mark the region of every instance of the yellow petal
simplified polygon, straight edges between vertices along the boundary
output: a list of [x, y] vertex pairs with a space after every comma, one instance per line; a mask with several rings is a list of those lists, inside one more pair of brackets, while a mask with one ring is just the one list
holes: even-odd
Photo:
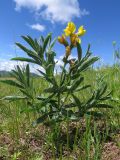
[[78, 36], [81, 36], [85, 34], [86, 32], [86, 31], [82, 25], [80, 28], [79, 26], [78, 32]]
[[76, 31], [76, 27], [74, 23], [73, 22], [69, 22], [67, 26], [64, 30], [66, 36], [71, 36], [71, 34], [72, 34]]
[[76, 30], [76, 27], [74, 23], [73, 22], [69, 22], [68, 25], [69, 31], [70, 29], [73, 34]]
[[71, 32], [66, 28], [67, 29], [64, 29], [65, 34], [66, 36], [70, 36]]

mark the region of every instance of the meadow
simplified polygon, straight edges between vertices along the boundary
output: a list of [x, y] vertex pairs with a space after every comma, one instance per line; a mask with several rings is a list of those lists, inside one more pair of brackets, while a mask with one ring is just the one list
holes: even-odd
[[[29, 65], [22, 69], [18, 65], [13, 72], [13, 76], [10, 78], [6, 78], [2, 77], [0, 80], [0, 160], [54, 160], [120, 160], [120, 81], [120, 67], [118, 63], [116, 63], [112, 66], [102, 66], [98, 68], [91, 67], [99, 58], [95, 57], [91, 58], [90, 48], [89, 45], [86, 55], [82, 55], [82, 49], [78, 38], [76, 34], [70, 35], [71, 44], [69, 45], [64, 36], [62, 36], [58, 39], [60, 43], [66, 47], [65, 56], [63, 59], [64, 67], [61, 67], [62, 72], [54, 75], [54, 54], [51, 50], [55, 42], [51, 42], [51, 36], [50, 34], [44, 39], [41, 35], [41, 40], [43, 45], [39, 45], [37, 41], [32, 39], [29, 37], [23, 37], [30, 45], [34, 50], [30, 50], [17, 43], [18, 46], [26, 52], [31, 59], [20, 57], [12, 58], [15, 60], [25, 61], [34, 63], [44, 67], [46, 72], [39, 71], [41, 75], [34, 77], [30, 75]], [[74, 59], [68, 60], [70, 54], [73, 47], [77, 47], [78, 59], [72, 60]], [[79, 31], [79, 36], [84, 34], [85, 30], [81, 27]], [[66, 30], [68, 37], [70, 31], [68, 26]], [[48, 53], [46, 50], [47, 44], [49, 46]], [[40, 54], [45, 52], [45, 56]], [[66, 64], [70, 67], [66, 69]]]
[[[107, 116], [102, 120], [98, 118], [94, 123], [86, 125], [86, 123], [90, 123], [87, 118], [83, 118], [79, 124], [76, 123], [70, 124], [71, 128], [69, 132], [72, 140], [71, 141], [75, 141], [75, 144], [71, 142], [69, 152], [65, 144], [67, 135], [66, 136], [64, 132], [60, 139], [61, 150], [60, 154], [61, 158], [58, 159], [67, 159], [67, 154], [69, 155], [69, 159], [92, 159], [97, 160], [101, 158], [104, 159], [114, 159], [119, 160], [120, 135], [119, 131], [120, 125], [120, 106], [119, 108], [120, 103], [119, 99], [120, 91], [120, 73], [116, 77], [117, 70], [113, 67], [106, 67], [96, 71], [92, 70], [86, 74], [86, 81], [94, 85], [95, 80], [96, 76], [101, 75], [101, 73], [105, 75], [105, 80], [109, 86], [109, 90], [112, 90], [113, 98], [117, 99], [117, 103], [115, 102], [107, 102], [113, 105], [113, 109], [105, 109], [104, 112]], [[1, 102], [0, 113], [0, 145], [0, 155], [1, 159], [23, 159], [29, 160], [29, 159], [33, 160], [44, 159], [52, 159], [54, 151], [51, 151], [52, 144], [51, 143], [51, 134], [49, 126], [45, 127], [41, 124], [36, 127], [31, 126], [33, 121], [38, 116], [31, 112], [21, 114], [21, 111], [27, 107], [25, 100], [21, 100], [19, 101], [11, 102], [9, 101]], [[0, 83], [0, 89], [1, 97], [4, 97], [6, 95], [12, 95], [15, 93], [19, 93], [19, 90], [14, 87], [9, 86], [5, 84]], [[35, 78], [34, 84], [38, 93], [42, 92], [47, 84], [43, 80], [39, 78]], [[90, 94], [90, 90], [83, 94], [77, 93], [84, 98]], [[66, 124], [62, 124], [63, 131], [66, 129]], [[74, 130], [77, 125], [77, 131]], [[61, 148], [64, 147], [64, 150]]]

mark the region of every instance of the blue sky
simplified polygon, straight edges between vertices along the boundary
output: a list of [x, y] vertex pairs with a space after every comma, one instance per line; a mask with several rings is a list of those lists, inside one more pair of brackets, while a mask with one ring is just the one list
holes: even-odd
[[[120, 42], [120, 23], [119, 19], [120, 15], [120, 1], [118, 0], [58, 0], [1, 0], [0, 3], [0, 70], [4, 69], [9, 70], [13, 68], [16, 62], [10, 62], [10, 58], [14, 57], [17, 55], [22, 56], [26, 55], [17, 48], [15, 48], [14, 42], [19, 42], [24, 43], [20, 36], [23, 35], [29, 35], [37, 38], [41, 35], [45, 36], [48, 32], [53, 32], [53, 37], [60, 36], [68, 21], [73, 21], [76, 25], [78, 27], [83, 24], [87, 31], [86, 35], [82, 39], [82, 46], [84, 51], [90, 42], [93, 54], [100, 57], [102, 61], [106, 64], [113, 64], [113, 58], [112, 54], [113, 52], [112, 41], [116, 41], [119, 46]], [[64, 49], [61, 45], [57, 43], [54, 50], [58, 53], [57, 58], [63, 55]]]

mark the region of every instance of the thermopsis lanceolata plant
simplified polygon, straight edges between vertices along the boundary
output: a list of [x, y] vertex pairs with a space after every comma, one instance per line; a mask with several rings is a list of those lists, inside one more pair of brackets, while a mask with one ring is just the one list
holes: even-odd
[[[13, 58], [12, 60], [23, 61], [30, 63], [36, 64], [45, 70], [38, 69], [39, 73], [40, 73], [40, 77], [44, 78], [49, 85], [49, 87], [44, 89], [44, 91], [37, 96], [33, 84], [33, 80], [30, 73], [29, 64], [27, 64], [25, 68], [22, 69], [20, 66], [16, 66], [16, 69], [12, 72], [15, 79], [11, 80], [1, 80], [1, 81], [10, 85], [15, 86], [22, 92], [22, 96], [15, 95], [13, 96], [7, 96], [2, 99], [13, 100], [26, 99], [27, 101], [28, 108], [40, 115], [34, 124], [44, 122], [48, 122], [75, 121], [79, 121], [85, 114], [89, 114], [95, 116], [99, 116], [100, 114], [101, 108], [112, 108], [103, 102], [110, 98], [110, 93], [107, 92], [107, 86], [101, 79], [98, 83], [96, 88], [94, 90], [89, 83], [85, 85], [84, 80], [84, 72], [100, 58], [96, 57], [91, 57], [90, 46], [89, 45], [85, 55], [82, 54], [81, 41], [80, 37], [84, 35], [86, 31], [82, 26], [79, 28], [77, 33], [75, 33], [76, 27], [73, 22], [69, 22], [65, 30], [63, 35], [58, 38], [59, 43], [65, 47], [65, 54], [63, 60], [63, 66], [60, 66], [61, 70], [59, 75], [55, 75], [56, 65], [55, 58], [56, 54], [53, 50], [56, 40], [52, 41], [52, 36], [50, 33], [45, 39], [42, 35], [39, 40], [33, 39], [29, 36], [22, 36], [23, 39], [28, 43], [31, 48], [27, 48], [19, 43], [15, 44], [26, 53], [28, 58], [20, 57]], [[76, 95], [78, 95], [78, 92], [81, 96], [85, 92], [83, 91], [90, 87], [92, 91], [91, 96], [84, 100]], [[77, 51], [77, 58], [73, 59], [70, 59], [70, 56], [74, 47]]]

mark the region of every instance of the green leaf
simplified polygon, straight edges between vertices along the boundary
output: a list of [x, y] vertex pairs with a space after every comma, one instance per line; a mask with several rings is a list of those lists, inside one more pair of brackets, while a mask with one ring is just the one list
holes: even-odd
[[40, 72], [41, 76], [42, 74], [44, 78], [49, 82], [54, 85], [55, 85], [55, 81], [49, 78], [45, 73], [38, 69], [36, 69]]
[[73, 83], [71, 89], [70, 87], [70, 91], [74, 91], [76, 88], [77, 90], [77, 88], [80, 84], [81, 83], [82, 83], [84, 79], [85, 78], [81, 77], [77, 80], [73, 82], [75, 83]]
[[27, 99], [27, 97], [25, 96], [6, 96], [1, 99], [2, 100], [9, 100], [13, 101], [16, 100]]
[[103, 113], [98, 112], [94, 111], [90, 111], [85, 113], [88, 115], [92, 115], [92, 116], [100, 118], [104, 116]]
[[55, 44], [57, 40], [56, 37], [51, 44], [49, 49], [51, 50]]
[[81, 76], [80, 75], [79, 73], [76, 73], [72, 75], [71, 78], [73, 80]]
[[64, 105], [64, 108], [71, 108], [76, 107], [76, 104], [72, 103]]
[[78, 59], [80, 61], [82, 57], [82, 49], [80, 43], [77, 43], [77, 47]]
[[107, 88], [107, 84], [102, 84], [101, 88], [100, 89], [100, 96], [101, 96], [106, 92]]
[[19, 88], [23, 88], [25, 87], [12, 80], [0, 80], [0, 82], [5, 83], [9, 85], [14, 86]]
[[42, 65], [41, 64], [41, 60], [36, 53], [28, 49], [19, 43], [16, 43], [16, 45], [26, 53], [27, 53], [28, 56], [33, 58], [35, 60], [36, 64]]
[[57, 89], [53, 86], [54, 87], [50, 87], [46, 89], [44, 89], [44, 92], [49, 93], [56, 93]]
[[42, 97], [38, 96], [37, 98], [38, 100], [42, 100], [44, 105], [45, 104], [46, 104], [50, 102], [51, 103], [52, 102], [56, 102], [51, 98], [53, 98], [55, 94], [54, 93], [52, 94], [46, 98], [44, 100]]
[[35, 44], [34, 40], [29, 36], [22, 36], [22, 37], [33, 49], [37, 52], [38, 52], [37, 47]]
[[30, 86], [30, 71], [29, 64], [27, 64], [26, 69], [26, 74], [27, 82], [27, 86]]
[[81, 106], [81, 102], [80, 102], [79, 98], [77, 98], [73, 93], [72, 96], [74, 100], [76, 105], [80, 107]]
[[33, 98], [30, 92], [24, 89], [20, 89], [21, 92], [25, 95], [31, 99], [33, 99]]
[[84, 70], [88, 69], [88, 67], [92, 65], [94, 63], [99, 59], [98, 57], [94, 57], [92, 58], [91, 58], [80, 65], [78, 69], [79, 72], [86, 71]]
[[44, 37], [42, 36], [41, 35], [40, 39], [42, 43], [43, 45], [44, 43]]
[[112, 108], [114, 107], [108, 104], [98, 104], [94, 107], [97, 108]]
[[33, 126], [35, 126], [40, 123], [42, 123], [47, 119], [48, 115], [46, 114], [40, 117], [34, 122], [33, 121]]
[[51, 34], [48, 34], [48, 35], [44, 41], [43, 48], [43, 52], [45, 52], [47, 46], [49, 41], [51, 38]]
[[82, 86], [76, 89], [75, 92], [77, 92], [88, 88], [92, 86], [90, 85], [84, 85], [86, 86]]
[[17, 71], [18, 75], [20, 82], [24, 84], [25, 85], [26, 85], [25, 80], [23, 69], [22, 71], [21, 69], [17, 64], [16, 69], [16, 73]]
[[90, 50], [90, 44], [89, 44], [87, 49], [86, 56], [84, 57], [89, 57], [91, 55]]
[[53, 116], [56, 112], [57, 113], [56, 111], [51, 111], [53, 112], [49, 112], [45, 114], [40, 117], [34, 122], [33, 121], [33, 126], [36, 126], [37, 124], [45, 122], [45, 121], [49, 116]]
[[11, 60], [22, 61], [33, 63], [37, 63], [32, 59], [21, 57], [14, 57], [16, 58], [12, 58]]

